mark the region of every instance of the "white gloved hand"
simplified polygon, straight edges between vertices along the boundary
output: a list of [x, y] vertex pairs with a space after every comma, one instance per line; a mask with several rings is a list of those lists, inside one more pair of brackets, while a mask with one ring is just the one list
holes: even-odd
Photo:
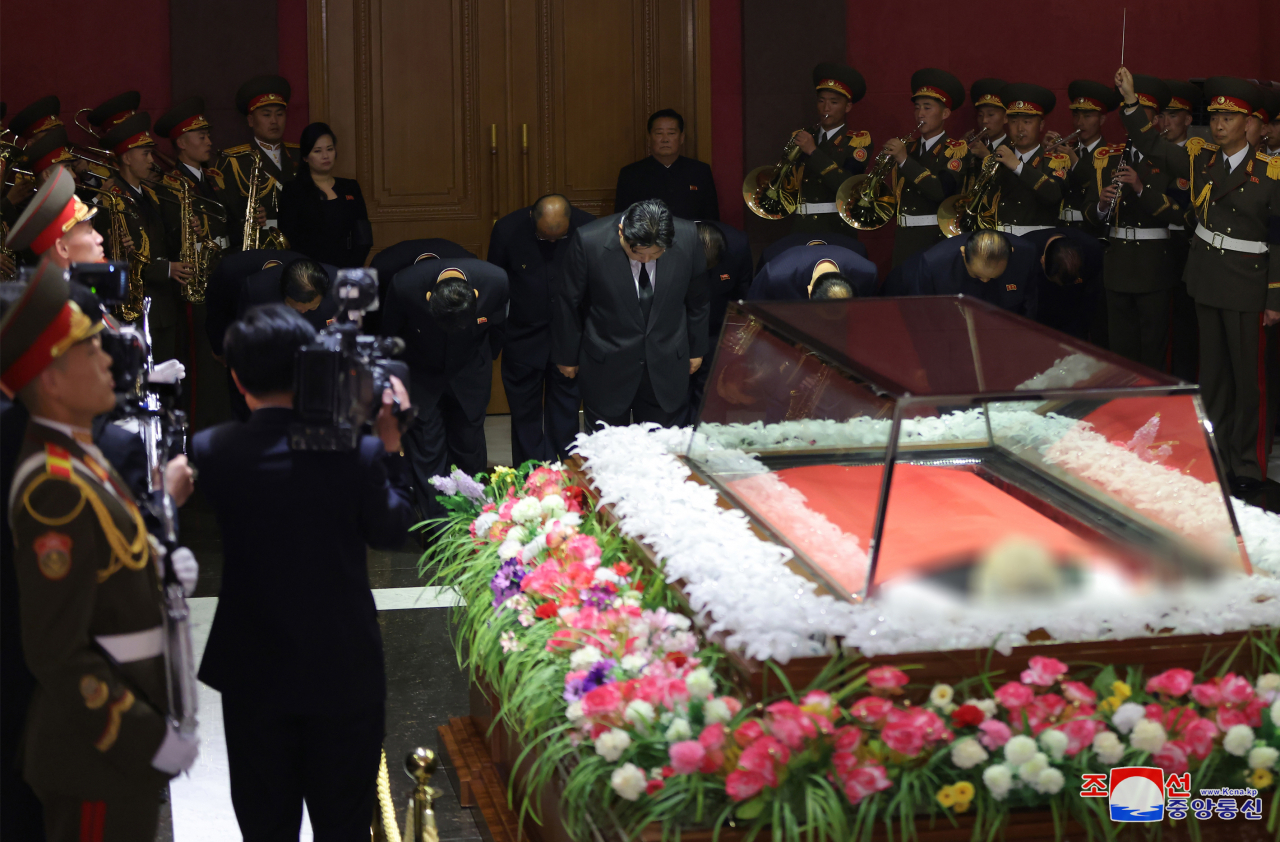
[[190, 597], [196, 588], [199, 570], [198, 563], [192, 551], [185, 547], [178, 547], [172, 552], [172, 564], [176, 576], [183, 587], [185, 595]]
[[180, 734], [173, 724], [169, 722], [164, 739], [152, 760], [153, 767], [167, 774], [176, 775], [190, 768], [197, 758], [199, 751], [199, 738], [194, 735], [188, 737]]
[[175, 359], [169, 359], [155, 366], [148, 378], [148, 382], [162, 384], [171, 384], [185, 378], [185, 366], [179, 361]]

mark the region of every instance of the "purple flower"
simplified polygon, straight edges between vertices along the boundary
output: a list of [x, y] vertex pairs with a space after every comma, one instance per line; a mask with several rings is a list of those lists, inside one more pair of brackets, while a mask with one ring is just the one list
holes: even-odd
[[588, 673], [580, 672], [575, 673], [571, 673], [566, 676], [566, 686], [563, 695], [564, 701], [569, 704], [580, 700], [588, 690], [584, 688]]
[[483, 501], [485, 497], [484, 487], [461, 469], [455, 469], [449, 478], [455, 483], [456, 490], [455, 492], [475, 501]]
[[606, 587], [592, 587], [579, 592], [584, 605], [593, 607], [600, 611], [607, 610], [611, 605], [616, 594]]
[[606, 684], [612, 683], [610, 673], [617, 663], [611, 659], [602, 659], [592, 666], [584, 680], [584, 693]]
[[518, 559], [513, 558], [503, 562], [491, 581], [490, 586], [494, 596], [493, 607], [498, 608], [510, 598], [520, 593], [520, 586], [526, 572], [521, 566]]
[[448, 476], [436, 476], [429, 479], [429, 483], [436, 489], [437, 493], [443, 496], [452, 496], [459, 493], [456, 478]]

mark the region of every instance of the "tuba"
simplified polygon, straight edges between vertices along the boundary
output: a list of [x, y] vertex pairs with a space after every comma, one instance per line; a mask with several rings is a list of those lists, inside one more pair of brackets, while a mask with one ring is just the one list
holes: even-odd
[[[781, 157], [775, 165], [758, 167], [750, 172], [744, 180], [742, 190], [745, 203], [752, 212], [765, 219], [780, 219], [795, 212], [799, 204], [802, 168], [797, 164], [801, 151], [794, 133], [784, 147]], [[820, 125], [815, 125], [810, 133], [817, 134], [820, 130]]]
[[[847, 179], [837, 192], [836, 205], [838, 213], [845, 222], [858, 230], [873, 230], [881, 227], [894, 217], [897, 207], [897, 198], [886, 183], [886, 177], [893, 167], [893, 157], [885, 151], [880, 151], [867, 172]], [[923, 124], [923, 120], [906, 136], [899, 139], [905, 144], [910, 141]]]
[[950, 197], [942, 202], [938, 211], [938, 223], [943, 233], [948, 237], [984, 229], [993, 229], [997, 227], [998, 199], [991, 195], [996, 183], [996, 175], [1000, 162], [996, 155], [990, 154], [983, 159], [980, 171], [967, 191]]
[[182, 233], [179, 260], [192, 265], [192, 276], [181, 289], [184, 300], [194, 303], [202, 303], [205, 299], [207, 287], [212, 270], [218, 259], [221, 249], [217, 242], [207, 236], [202, 239], [198, 236], [193, 218], [193, 205], [190, 182], [184, 178], [180, 178], [181, 190], [177, 190]]
[[242, 234], [242, 251], [262, 249], [284, 250], [289, 248], [288, 241], [280, 230], [273, 227], [265, 237], [261, 236], [264, 231], [257, 226], [256, 216], [261, 203], [262, 195], [271, 188], [270, 176], [266, 176], [268, 183], [264, 188], [261, 167], [262, 162], [261, 153], [255, 152], [248, 185], [248, 195]]

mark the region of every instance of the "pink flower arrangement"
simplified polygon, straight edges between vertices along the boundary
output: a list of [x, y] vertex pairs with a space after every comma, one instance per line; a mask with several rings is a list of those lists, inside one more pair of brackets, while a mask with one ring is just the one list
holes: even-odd
[[1179, 698], [1191, 690], [1194, 680], [1194, 675], [1191, 671], [1184, 669], [1171, 669], [1154, 676], [1146, 682], [1146, 692], [1153, 694], [1163, 694], [1173, 698]]
[[993, 751], [1003, 746], [1012, 736], [1012, 731], [1008, 725], [994, 718], [985, 721], [977, 726], [980, 732], [979, 741], [986, 749]]
[[1035, 699], [1035, 691], [1029, 686], [1015, 682], [1008, 682], [996, 690], [994, 694], [996, 700], [1009, 711], [1018, 711], [1030, 704]]
[[866, 675], [867, 684], [875, 691], [883, 694], [896, 695], [902, 692], [900, 688], [908, 684], [908, 678], [905, 672], [890, 666], [884, 666], [870, 669]]
[[1025, 684], [1031, 684], [1047, 687], [1052, 686], [1068, 669], [1066, 664], [1056, 659], [1036, 656], [1030, 659], [1029, 668], [1021, 673], [1021, 681]]

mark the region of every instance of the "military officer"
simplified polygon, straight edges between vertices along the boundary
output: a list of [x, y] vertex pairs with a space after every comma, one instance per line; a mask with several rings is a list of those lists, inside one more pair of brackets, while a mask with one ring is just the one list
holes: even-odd
[[964, 101], [965, 89], [958, 79], [947, 71], [930, 68], [912, 74], [911, 83], [914, 121], [920, 136], [905, 143], [899, 138], [890, 138], [883, 151], [892, 156], [895, 163], [890, 172], [891, 183], [897, 200], [898, 212], [892, 261], [894, 266], [900, 265], [908, 256], [941, 241], [944, 236], [938, 224], [937, 209], [943, 200], [960, 192], [965, 178], [966, 142], [946, 137], [945, 121]]
[[[144, 293], [152, 299], [149, 321], [154, 358], [156, 362], [178, 357], [179, 303], [180, 299], [178, 287], [191, 277], [192, 268], [189, 264], [175, 260], [177, 235], [166, 227], [160, 207], [161, 199], [148, 181], [153, 175], [152, 149], [157, 145], [150, 133], [150, 116], [145, 112], [140, 112], [119, 123], [102, 137], [103, 146], [115, 157], [118, 167], [105, 189], [126, 208], [123, 217], [132, 247], [127, 255], [111, 254], [113, 260], [128, 259], [131, 277], [142, 279]], [[112, 213], [104, 213], [94, 219], [99, 232], [109, 239]]]
[[1058, 220], [1058, 213], [1070, 159], [1065, 153], [1045, 153], [1041, 138], [1044, 120], [1056, 105], [1056, 97], [1048, 89], [1029, 83], [1010, 83], [1001, 90], [1000, 97], [1008, 113], [1011, 144], [999, 147], [995, 152], [1003, 168], [999, 170], [997, 182], [1000, 193], [996, 216], [1001, 230], [1018, 236], [1039, 228], [1054, 227]]
[[286, 123], [286, 112], [291, 93], [290, 83], [280, 76], [268, 75], [253, 78], [241, 86], [236, 95], [236, 107], [244, 114], [254, 137], [251, 143], [224, 149], [216, 167], [224, 176], [232, 194], [236, 197], [236, 211], [230, 221], [235, 244], [239, 248], [248, 196], [249, 182], [255, 158], [261, 161], [260, 187], [257, 192], [260, 210], [257, 218], [262, 227], [277, 229], [279, 194], [284, 184], [293, 180], [300, 162], [299, 144], [283, 141]]
[[1074, 142], [1057, 145], [1062, 138], [1055, 131], [1046, 132], [1045, 144], [1069, 156], [1070, 161], [1059, 218], [1062, 224], [1087, 231], [1104, 239], [1107, 233], [1104, 227], [1086, 219], [1084, 211], [1089, 186], [1096, 181], [1092, 155], [1103, 142], [1102, 130], [1107, 114], [1119, 105], [1119, 96], [1111, 87], [1092, 80], [1076, 80], [1069, 83], [1067, 90], [1074, 131], [1079, 134]]
[[836, 192], [848, 177], [864, 172], [871, 140], [870, 132], [847, 128], [848, 115], [853, 105], [865, 95], [866, 85], [862, 75], [853, 68], [833, 63], [821, 63], [814, 67], [812, 76], [817, 95], [819, 137], [815, 137], [805, 129], [794, 136], [804, 157], [799, 205], [794, 216], [793, 230], [808, 232], [834, 231], [857, 237], [856, 230], [843, 221], [835, 207]]
[[970, 99], [974, 104], [977, 123], [974, 138], [967, 144], [970, 157], [966, 170], [971, 178], [983, 159], [995, 149], [1008, 143], [1007, 125], [1008, 121], [1004, 103], [1000, 98], [1000, 92], [1008, 83], [1000, 78], [988, 77], [976, 81], [970, 88]]
[[24, 146], [47, 131], [64, 126], [60, 118], [60, 101], [57, 96], [50, 95], [41, 98], [15, 114], [7, 127], [18, 139], [18, 145]]
[[[1168, 246], [1168, 225], [1182, 220], [1183, 209], [1166, 194], [1171, 171], [1144, 156], [1131, 142], [1098, 147], [1092, 159], [1096, 175], [1087, 194], [1085, 213], [1091, 221], [1107, 227], [1109, 238], [1103, 272], [1109, 330], [1108, 343], [1111, 350], [1153, 368], [1164, 369], [1169, 329], [1170, 290], [1174, 282]], [[1153, 121], [1170, 99], [1171, 93], [1163, 81], [1153, 76], [1139, 75], [1132, 77], [1138, 99], [1149, 121]]]
[[[1189, 181], [1185, 178], [1170, 178], [1166, 194], [1183, 209], [1183, 219], [1168, 224], [1170, 235], [1168, 244], [1171, 271], [1174, 281], [1171, 291], [1170, 370], [1173, 375], [1190, 382], [1196, 381], [1198, 374], [1198, 328], [1194, 301], [1188, 293], [1183, 277], [1195, 225], [1195, 210], [1190, 200]], [[1193, 112], [1202, 106], [1202, 96], [1198, 87], [1186, 81], [1165, 79], [1171, 95], [1168, 103], [1161, 112], [1157, 126], [1165, 140], [1178, 146], [1184, 146], [1188, 139], [1188, 130], [1193, 120]]]
[[747, 293], [746, 300], [800, 300], [807, 299], [824, 300], [855, 297], [867, 297], [875, 294], [877, 283], [877, 271], [875, 265], [865, 258], [847, 249], [837, 246], [797, 246], [782, 254], [760, 268]]
[[33, 198], [9, 234], [9, 245], [16, 250], [28, 250], [38, 258], [46, 257], [62, 268], [67, 268], [72, 263], [97, 263], [104, 259], [101, 236], [93, 225], [93, 220], [100, 208], [85, 203], [76, 195], [74, 176], [64, 166], [51, 167], [52, 174]]
[[1212, 76], [1204, 85], [1213, 143], [1192, 137], [1182, 148], [1161, 138], [1140, 103], [1131, 72], [1120, 67], [1115, 80], [1123, 98], [1122, 119], [1134, 146], [1176, 178], [1187, 178], [1197, 223], [1184, 277], [1190, 294], [1195, 300], [1200, 332], [1200, 384], [1218, 445], [1237, 491], [1257, 490], [1264, 479], [1272, 427], [1262, 418], [1267, 384], [1260, 368], [1262, 330], [1280, 320], [1280, 246], [1268, 243], [1269, 218], [1280, 214], [1280, 163], [1263, 160], [1246, 140], [1246, 120], [1257, 108], [1258, 89], [1244, 79]]
[[23, 297], [7, 311], [0, 325], [4, 390], [18, 394], [31, 413], [10, 496], [24, 653], [37, 683], [26, 726], [24, 774], [43, 803], [47, 839], [60, 842], [154, 839], [161, 795], [168, 779], [192, 765], [199, 740], [182, 734], [168, 719], [157, 545], [152, 543], [131, 492], [90, 440], [93, 417], [115, 407], [110, 357], [102, 351], [93, 322], [71, 301], [63, 270], [47, 260], [41, 264]]

